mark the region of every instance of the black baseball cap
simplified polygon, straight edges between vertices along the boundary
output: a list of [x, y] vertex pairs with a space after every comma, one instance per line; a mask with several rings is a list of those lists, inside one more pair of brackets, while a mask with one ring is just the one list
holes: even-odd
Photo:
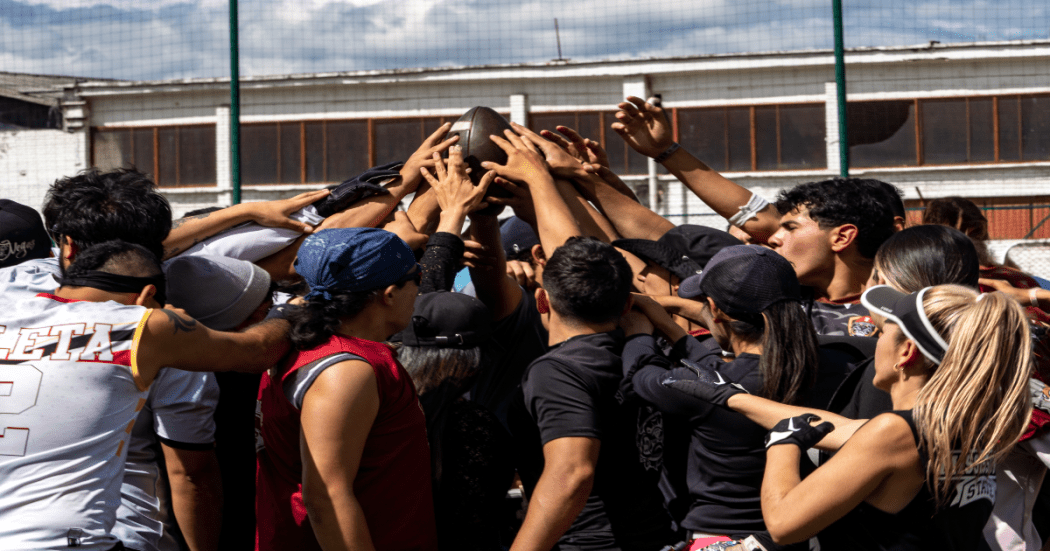
[[759, 314], [773, 304], [782, 301], [801, 301], [801, 287], [791, 264], [779, 254], [767, 248], [756, 245], [739, 245], [724, 248], [712, 257], [701, 274], [690, 276], [681, 283], [678, 293], [683, 298], [711, 297], [721, 310], [734, 317], [743, 317]]
[[12, 266], [28, 260], [49, 257], [51, 248], [51, 241], [39, 214], [31, 208], [11, 200], [5, 199], [0, 199], [0, 268]]
[[939, 365], [942, 361], [949, 344], [939, 335], [927, 316], [923, 306], [923, 295], [933, 287], [928, 287], [914, 293], [906, 294], [886, 285], [879, 285], [866, 290], [861, 298], [862, 304], [869, 309], [871, 314], [883, 317], [898, 325], [908, 338], [915, 343], [924, 356]]
[[405, 329], [390, 339], [394, 342], [401, 342], [407, 346], [426, 346], [444, 348], [471, 348], [479, 345], [491, 336], [493, 329], [491, 313], [481, 301], [468, 295], [446, 291], [422, 294], [416, 299], [411, 324]]
[[666, 269], [683, 280], [700, 272], [713, 256], [726, 247], [743, 244], [742, 242], [724, 231], [699, 225], [683, 224], [669, 230], [657, 240], [635, 239], [621, 239], [613, 241], [612, 245], [629, 252], [643, 259]]

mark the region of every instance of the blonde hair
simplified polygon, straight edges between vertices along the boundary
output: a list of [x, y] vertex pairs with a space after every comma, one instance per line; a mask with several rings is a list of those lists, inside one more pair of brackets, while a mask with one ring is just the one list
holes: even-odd
[[928, 452], [927, 480], [939, 506], [946, 501], [957, 477], [968, 468], [968, 459], [973, 458], [970, 467], [1001, 460], [1024, 432], [1031, 412], [1031, 405], [1027, 392], [1032, 362], [1029, 324], [1025, 312], [1016, 301], [1000, 293], [979, 294], [971, 289], [956, 285], [941, 285], [930, 289], [924, 296], [923, 307], [933, 326], [949, 345], [940, 366], [927, 361], [927, 367], [932, 373], [918, 395], [913, 412], [919, 435], [919, 448]]

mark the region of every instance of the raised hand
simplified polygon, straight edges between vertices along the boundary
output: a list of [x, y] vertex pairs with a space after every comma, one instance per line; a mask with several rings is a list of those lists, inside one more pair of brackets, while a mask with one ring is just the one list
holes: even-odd
[[583, 163], [591, 163], [609, 167], [608, 156], [599, 143], [593, 140], [583, 138], [572, 128], [559, 125], [555, 129], [565, 137], [545, 129], [540, 132], [541, 136], [559, 145]]
[[483, 201], [485, 193], [495, 177], [495, 173], [490, 171], [483, 176], [478, 186], [474, 186], [468, 174], [468, 170], [463, 160], [461, 146], [453, 145], [449, 150], [448, 167], [442, 162], [440, 153], [433, 153], [433, 167], [436, 177], [424, 166], [419, 169], [422, 176], [429, 182], [442, 213], [449, 212], [454, 212], [463, 216], [485, 206]]
[[803, 451], [807, 450], [815, 445], [835, 429], [831, 422], [824, 422], [814, 426], [813, 422], [820, 421], [820, 417], [811, 413], [806, 413], [795, 417], [781, 420], [767, 435], [765, 439], [765, 445], [767, 449], [775, 445], [789, 444], [798, 446]]
[[680, 379], [669, 375], [662, 380], [661, 384], [716, 405], [726, 407], [729, 398], [737, 394], [750, 394], [744, 387], [737, 383], [725, 379], [721, 373], [708, 366], [683, 359], [681, 363], [697, 375], [697, 379]]
[[505, 138], [493, 135], [489, 136], [491, 140], [507, 153], [508, 157], [506, 165], [501, 165], [488, 161], [482, 163], [483, 167], [507, 179], [523, 182], [529, 185], [547, 183], [553, 184], [553, 179], [550, 174], [547, 165], [537, 147], [528, 136], [520, 136], [509, 130], [504, 130]]
[[625, 102], [618, 104], [619, 111], [615, 115], [618, 121], [611, 125], [612, 129], [618, 133], [628, 145], [638, 152], [649, 157], [655, 158], [668, 149], [673, 143], [673, 135], [671, 126], [662, 108], [653, 105], [637, 97], [629, 96]]
[[251, 220], [263, 226], [289, 229], [305, 233], [312, 233], [313, 228], [305, 223], [289, 218], [289, 215], [325, 197], [330, 193], [327, 189], [305, 192], [286, 199], [253, 203], [249, 204]]
[[513, 208], [516, 217], [517, 216], [527, 223], [535, 227], [537, 221], [534, 206], [531, 195], [527, 186], [517, 184], [501, 177], [496, 177], [494, 183], [510, 193], [511, 197], [490, 196], [487, 200], [490, 204]]
[[[571, 178], [582, 173], [582, 163], [574, 154], [574, 152], [556, 142], [547, 139], [525, 127], [515, 123], [511, 123], [518, 134], [526, 138], [542, 152], [551, 171], [557, 176], [565, 178]], [[562, 139], [560, 141], [566, 143], [571, 149], [572, 145]]]
[[452, 123], [445, 123], [423, 141], [419, 148], [407, 159], [400, 171], [403, 180], [413, 191], [422, 180], [420, 169], [434, 167], [435, 159], [434, 154], [438, 153], [438, 159], [442, 153], [459, 140], [458, 134], [442, 142], [442, 137], [446, 135], [451, 128]]

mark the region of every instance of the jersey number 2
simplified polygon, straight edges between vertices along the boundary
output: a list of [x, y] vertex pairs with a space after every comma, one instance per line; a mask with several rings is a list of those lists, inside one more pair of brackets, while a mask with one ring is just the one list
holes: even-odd
[[42, 378], [42, 373], [34, 367], [27, 365], [9, 365], [0, 367], [0, 432], [0, 456], [24, 456], [26, 452], [30, 429], [25, 427], [16, 427], [8, 426], [2, 415], [18, 415], [35, 406], [37, 399]]

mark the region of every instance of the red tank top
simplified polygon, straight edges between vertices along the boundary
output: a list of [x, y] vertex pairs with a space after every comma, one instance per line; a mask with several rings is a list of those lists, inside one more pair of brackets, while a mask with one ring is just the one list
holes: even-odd
[[300, 410], [287, 399], [282, 384], [299, 369], [325, 357], [343, 353], [359, 356], [371, 365], [377, 379], [380, 402], [379, 411], [367, 438], [353, 490], [362, 508], [375, 548], [385, 550], [437, 550], [437, 543], [431, 487], [430, 463], [424, 415], [410, 377], [396, 359], [392, 350], [384, 344], [336, 334], [320, 347], [292, 355], [277, 371], [276, 377], [264, 373], [259, 390], [257, 409], [257, 436], [256, 551], [274, 551], [290, 549], [319, 550], [302, 498], [302, 464], [300, 458]]

